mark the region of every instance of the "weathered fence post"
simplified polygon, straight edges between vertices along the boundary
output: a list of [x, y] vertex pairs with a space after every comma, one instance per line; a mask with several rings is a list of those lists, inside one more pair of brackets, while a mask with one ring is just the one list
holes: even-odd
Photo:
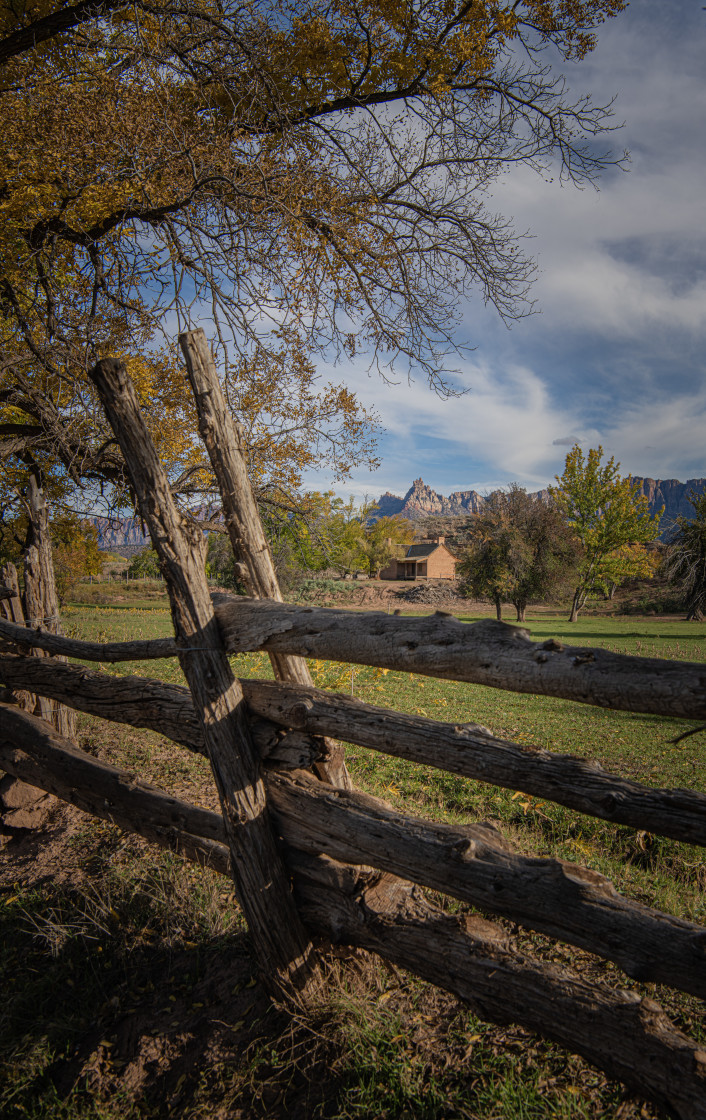
[[[30, 542], [24, 557], [24, 590], [25, 612], [28, 625], [55, 634], [63, 634], [59, 616], [59, 603], [56, 588], [49, 521], [49, 512], [43, 492], [34, 475], [30, 475], [26, 490], [26, 503], [30, 520]], [[39, 696], [36, 710], [36, 714], [52, 723], [61, 735], [70, 739], [76, 739], [76, 721], [74, 711]], [[46, 656], [41, 650], [35, 650], [33, 656]]]
[[244, 695], [225, 654], [210, 599], [205, 573], [205, 545], [202, 531], [176, 507], [167, 479], [141, 413], [134, 387], [121, 361], [104, 358], [90, 373], [123, 453], [144, 522], [148, 527], [167, 585], [180, 663], [187, 679], [220, 796], [236, 890], [247, 921], [264, 981], [275, 998], [291, 1005], [308, 1001], [320, 984], [320, 971], [315, 952], [297, 914], [289, 879], [276, 844], [258, 758], [250, 736]]
[[[0, 576], [4, 590], [3, 600], [0, 604], [0, 613], [4, 619], [17, 625], [24, 627], [25, 623], [17, 570], [13, 563], [9, 562], [0, 569]], [[34, 712], [37, 704], [37, 697], [32, 693], [23, 689], [13, 689], [14, 701], [25, 711]]]
[[[223, 503], [224, 517], [236, 560], [244, 566], [248, 588], [253, 597], [282, 601], [279, 585], [246, 469], [246, 459], [241, 426], [236, 423], [228, 407], [220, 385], [211, 350], [203, 330], [199, 329], [180, 334], [179, 340], [185, 358], [189, 381], [195, 398], [199, 421], [199, 431], [206, 447], [217, 479]], [[333, 740], [325, 739], [326, 758], [314, 766], [317, 775], [335, 786], [350, 789], [352, 785], [345, 763], [345, 750]], [[305, 657], [271, 652], [270, 657], [276, 680], [311, 686], [313, 683]]]
[[[3, 836], [11, 835], [13, 829], [39, 827], [44, 824], [53, 800], [44, 790], [7, 774], [0, 776], [0, 844]], [[17, 571], [15, 564], [7, 563], [0, 571], [0, 575], [6, 594], [0, 606], [0, 614], [9, 621], [21, 626], [25, 624]], [[58, 716], [62, 715], [70, 727], [75, 726], [75, 713], [50, 699], [42, 698], [24, 689], [12, 689], [13, 702], [26, 712], [44, 711], [55, 724]], [[47, 656], [38, 649], [35, 653], [42, 657]]]

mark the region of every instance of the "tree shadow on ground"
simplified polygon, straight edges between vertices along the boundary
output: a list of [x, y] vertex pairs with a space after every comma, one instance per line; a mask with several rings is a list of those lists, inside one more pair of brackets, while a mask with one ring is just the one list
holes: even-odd
[[226, 879], [198, 869], [65, 806], [57, 805], [46, 828], [16, 835], [0, 856], [0, 987], [0, 1113], [4, 1120], [201, 1120], [379, 1118], [415, 1120], [488, 1116], [511, 1120], [517, 1115], [548, 1117], [569, 1101], [561, 1116], [607, 1120], [656, 1116], [584, 1063], [514, 1027], [502, 1028], [481, 1024], [451, 996], [400, 974], [371, 957], [346, 950], [327, 956], [331, 986], [319, 1013], [297, 1019], [275, 1009], [254, 974], [250, 942]]

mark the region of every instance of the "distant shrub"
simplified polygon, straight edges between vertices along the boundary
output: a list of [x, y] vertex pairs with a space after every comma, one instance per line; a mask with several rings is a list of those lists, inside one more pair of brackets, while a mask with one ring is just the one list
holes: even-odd
[[327, 579], [304, 579], [297, 588], [292, 590], [291, 594], [294, 601], [303, 602], [316, 602], [328, 597], [341, 598], [350, 597], [358, 588], [357, 583], [350, 581]]
[[684, 597], [673, 592], [666, 591], [660, 594], [644, 595], [638, 599], [626, 601], [620, 606], [620, 613], [626, 615], [672, 614], [681, 613], [685, 608]]

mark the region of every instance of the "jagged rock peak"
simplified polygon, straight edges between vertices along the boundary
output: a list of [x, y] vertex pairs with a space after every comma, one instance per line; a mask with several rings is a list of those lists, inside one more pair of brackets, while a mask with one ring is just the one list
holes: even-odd
[[474, 490], [459, 491], [446, 496], [440, 494], [424, 483], [423, 478], [417, 478], [402, 499], [388, 491], [378, 499], [379, 516], [392, 516], [399, 514], [410, 519], [420, 519], [430, 515], [453, 516], [461, 516], [479, 512], [484, 502], [484, 497]]

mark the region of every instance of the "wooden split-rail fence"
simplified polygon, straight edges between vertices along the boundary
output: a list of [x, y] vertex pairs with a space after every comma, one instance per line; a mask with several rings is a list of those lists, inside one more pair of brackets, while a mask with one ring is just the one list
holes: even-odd
[[[251, 932], [260, 972], [274, 998], [290, 1006], [304, 1006], [321, 992], [325, 974], [313, 939], [361, 947], [458, 995], [487, 1021], [517, 1023], [559, 1042], [683, 1120], [706, 1119], [706, 1050], [678, 1029], [652, 997], [590, 981], [577, 970], [527, 954], [494, 916], [612, 961], [630, 977], [706, 998], [706, 928], [623, 897], [599, 872], [560, 860], [525, 857], [492, 825], [449, 826], [414, 818], [352, 788], [339, 740], [542, 798], [601, 819], [706, 848], [706, 794], [697, 791], [656, 789], [608, 772], [596, 763], [497, 738], [477, 724], [452, 725], [383, 709], [314, 688], [304, 659], [312, 657], [405, 671], [629, 711], [706, 721], [706, 666], [627, 656], [550, 642], [534, 643], [523, 629], [489, 621], [466, 625], [445, 614], [415, 618], [294, 606], [282, 603], [246, 473], [241, 436], [227, 409], [203, 331], [180, 338], [204, 440], [222, 493], [224, 518], [251, 597], [209, 596], [204, 570], [204, 532], [177, 508], [124, 367], [115, 360], [100, 361], [91, 374], [125, 459], [141, 515], [149, 530], [170, 593], [174, 638], [97, 644], [21, 624], [15, 588], [7, 588], [0, 630], [0, 682], [7, 690], [159, 733], [210, 760], [221, 803], [220, 814], [186, 803], [127, 772], [80, 751], [66, 731], [13, 703], [0, 703], [0, 769], [98, 816], [231, 877]], [[66, 661], [105, 662], [178, 657], [188, 688], [141, 677], [117, 677]], [[276, 680], [237, 680], [228, 654], [267, 650]], [[474, 912], [452, 915], [432, 904], [419, 888], [427, 887], [472, 905]]]

